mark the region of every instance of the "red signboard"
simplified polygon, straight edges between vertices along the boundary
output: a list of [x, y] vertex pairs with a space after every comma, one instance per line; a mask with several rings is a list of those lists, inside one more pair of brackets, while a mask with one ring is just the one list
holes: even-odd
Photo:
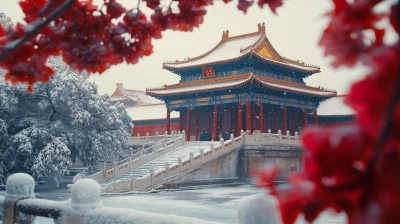
[[203, 69], [203, 77], [206, 78], [215, 77], [215, 72], [214, 74], [213, 68], [207, 68]]

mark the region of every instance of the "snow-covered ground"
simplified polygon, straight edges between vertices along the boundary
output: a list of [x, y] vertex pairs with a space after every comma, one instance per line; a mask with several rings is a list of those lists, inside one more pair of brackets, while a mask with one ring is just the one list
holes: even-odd
[[[246, 196], [260, 193], [260, 190], [247, 185], [232, 187], [220, 187], [191, 190], [173, 191], [165, 191], [157, 193], [145, 194], [124, 195], [104, 196], [102, 198], [103, 205], [116, 208], [131, 208], [142, 211], [166, 214], [172, 214], [200, 219], [232, 224], [238, 223], [238, 218], [236, 208], [238, 200]], [[344, 214], [334, 215], [326, 212], [314, 223], [321, 224], [340, 224], [345, 223], [346, 218]], [[50, 192], [39, 192], [35, 194], [39, 198], [45, 198], [53, 200], [65, 200], [70, 197], [69, 193], [63, 190], [58, 190]], [[42, 224], [53, 223], [52, 220], [40, 218], [36, 222]], [[300, 220], [296, 224], [306, 223]], [[4, 195], [5, 192], [0, 192], [0, 195]]]

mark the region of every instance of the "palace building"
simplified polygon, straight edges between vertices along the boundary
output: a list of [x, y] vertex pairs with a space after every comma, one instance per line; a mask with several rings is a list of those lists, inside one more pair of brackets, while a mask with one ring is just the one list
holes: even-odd
[[165, 62], [162, 67], [180, 76], [180, 82], [172, 85], [165, 85], [159, 88], [148, 88], [146, 92], [124, 89], [122, 84], [117, 84], [117, 88], [110, 99], [123, 102], [135, 125], [134, 134], [150, 134], [185, 130], [187, 140], [216, 140], [221, 137], [226, 138], [231, 132], [238, 136], [242, 130], [268, 132], [277, 133], [279, 129], [285, 134], [288, 130], [292, 135], [296, 132], [301, 132], [303, 128], [309, 124], [324, 123], [345, 123], [354, 121], [354, 112], [343, 103], [343, 97], [337, 95], [336, 91], [308, 86], [304, 83], [304, 79], [321, 71], [318, 66], [307, 64], [298, 60], [293, 60], [280, 55], [271, 44], [266, 36], [264, 24], [259, 24], [257, 32], [236, 36], [229, 36], [229, 31], [224, 31], [220, 42], [213, 48], [202, 55], [181, 61]]

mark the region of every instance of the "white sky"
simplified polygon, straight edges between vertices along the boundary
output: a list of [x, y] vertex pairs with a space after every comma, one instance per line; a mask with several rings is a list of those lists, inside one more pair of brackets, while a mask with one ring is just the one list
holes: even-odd
[[[337, 90], [339, 94], [347, 93], [351, 83], [363, 77], [367, 70], [360, 67], [353, 69], [335, 69], [330, 66], [328, 58], [323, 57], [322, 49], [318, 45], [318, 41], [327, 22], [323, 15], [332, 7], [330, 0], [287, 0], [283, 7], [279, 8], [277, 16], [271, 13], [269, 8], [260, 9], [257, 5], [252, 6], [245, 15], [236, 8], [237, 0], [226, 5], [220, 1], [216, 1], [215, 5], [207, 8], [208, 11], [203, 24], [192, 32], [185, 33], [168, 31], [163, 33], [163, 38], [154, 41], [153, 54], [140, 60], [138, 64], [134, 65], [121, 64], [113, 67], [101, 75], [93, 75], [88, 79], [97, 83], [100, 93], [111, 94], [114, 90], [117, 82], [122, 82], [126, 88], [144, 90], [148, 87], [155, 87], [179, 82], [179, 76], [162, 69], [162, 62], [198, 56], [215, 46], [220, 40], [223, 31], [229, 29], [231, 36], [257, 31], [257, 24], [265, 22], [267, 35], [274, 48], [282, 55], [292, 59], [304, 61], [305, 63], [318, 65], [322, 68], [320, 72], [305, 80], [307, 84], [313, 86], [319, 86]], [[23, 14], [17, 4], [18, 0], [0, 0], [0, 12], [4, 12], [15, 21], [22, 21]], [[118, 0], [127, 7], [135, 7], [136, 0]], [[396, 35], [392, 35], [387, 38], [392, 41]]]

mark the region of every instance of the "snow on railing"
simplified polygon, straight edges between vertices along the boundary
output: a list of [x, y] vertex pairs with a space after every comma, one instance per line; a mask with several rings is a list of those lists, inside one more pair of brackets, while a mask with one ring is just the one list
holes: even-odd
[[247, 134], [245, 137], [245, 145], [268, 145], [272, 144], [289, 145], [295, 145], [297, 146], [301, 144], [300, 142], [301, 138], [299, 137], [297, 132], [296, 131], [294, 136], [291, 136], [289, 131], [286, 132], [286, 135], [281, 134], [283, 133], [279, 129], [277, 134], [270, 133], [272, 132], [269, 128], [268, 133], [262, 133], [258, 131], [254, 131], [252, 135]]
[[151, 142], [155, 142], [166, 139], [171, 139], [175, 138], [182, 133], [174, 131], [172, 131], [171, 135], [168, 135], [166, 131], [164, 135], [159, 135], [157, 131], [156, 134], [157, 135], [152, 136], [148, 134], [147, 132], [145, 136], [140, 136], [140, 134], [138, 134], [138, 136], [129, 137], [128, 141], [128, 145], [143, 144], [145, 144]]
[[151, 152], [145, 155], [143, 149], [135, 154], [132, 154], [127, 158], [120, 161], [114, 161], [111, 166], [107, 164], [105, 164], [103, 169], [98, 172], [85, 177], [78, 173], [73, 179], [74, 183], [79, 180], [83, 178], [89, 178], [94, 180], [100, 183], [103, 182], [108, 181], [128, 172], [137, 168], [174, 150], [179, 147], [183, 146], [185, 143], [185, 136], [184, 132], [181, 134], [176, 134], [175, 132], [170, 140], [167, 135], [164, 135], [163, 139], [158, 142], [154, 145], [146, 149], [144, 150]]
[[108, 184], [105, 189], [105, 192], [121, 192], [146, 190], [150, 190], [157, 187], [180, 178], [181, 176], [189, 173], [212, 161], [232, 152], [243, 148], [244, 138], [245, 133], [243, 131], [241, 136], [235, 138], [233, 134], [231, 134], [230, 139], [226, 141], [221, 138], [219, 142], [210, 142], [210, 148], [205, 150], [200, 150], [200, 155], [195, 156], [192, 152], [187, 160], [179, 157], [177, 163], [170, 164], [167, 161], [162, 169], [155, 170], [151, 167], [148, 174], [142, 177], [136, 177], [134, 174], [131, 178], [121, 179]]
[[103, 206], [101, 202], [101, 190], [100, 186], [96, 181], [89, 179], [83, 179], [72, 185], [71, 190], [72, 194], [70, 200], [60, 202], [43, 199], [35, 199], [34, 191], [35, 185], [34, 179], [30, 175], [22, 173], [12, 174], [7, 180], [6, 187], [7, 191], [5, 197], [0, 197], [0, 207], [3, 211], [3, 216], [2, 218], [3, 224], [11, 224], [18, 223], [31, 224], [35, 223], [36, 216], [39, 216], [54, 219], [54, 223], [77, 224], [104, 224], [109, 223], [118, 224], [122, 223], [127, 224], [147, 223], [158, 224], [164, 223], [175, 224], [185, 224], [189, 223], [196, 224], [210, 224], [218, 222], [204, 221], [192, 218], [138, 211], [133, 209], [112, 208]]

